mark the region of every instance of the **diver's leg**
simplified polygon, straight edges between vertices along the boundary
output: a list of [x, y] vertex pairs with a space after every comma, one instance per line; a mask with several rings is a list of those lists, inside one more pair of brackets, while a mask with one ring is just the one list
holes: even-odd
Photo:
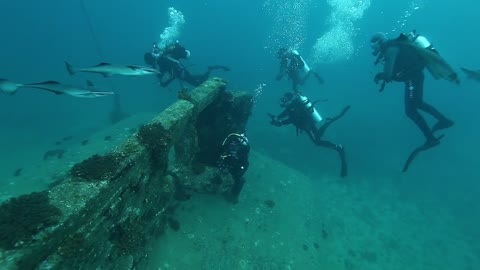
[[171, 77], [165, 81], [160, 81], [160, 85], [163, 87], [167, 87], [169, 84], [175, 80], [175, 77], [171, 76], [173, 77]]
[[424, 76], [422, 76], [418, 78], [419, 82], [415, 84], [417, 84], [418, 85], [417, 90], [419, 102], [418, 100], [418, 108], [423, 111], [428, 113], [437, 119], [437, 123], [433, 126], [432, 131], [433, 132], [438, 131], [436, 130], [448, 128], [454, 125], [454, 122], [446, 117], [435, 108], [431, 105], [423, 101], [423, 94]]
[[318, 130], [317, 136], [320, 138], [322, 137], [328, 127], [334, 122], [341, 118], [347, 113], [350, 108], [350, 106], [346, 106], [341, 112], [339, 115], [332, 117], [327, 118], [325, 122]]
[[298, 82], [294, 79], [292, 79], [292, 89], [294, 93], [299, 93], [300, 91], [298, 89]]
[[346, 160], [344, 148], [343, 146], [339, 144], [335, 144], [331, 142], [323, 140], [318, 136], [319, 132], [314, 130], [315, 129], [306, 130], [308, 135], [315, 144], [315, 145], [325, 147], [337, 151], [339, 155], [341, 163], [341, 171], [340, 176], [343, 177], [347, 176], [348, 168]]
[[185, 69], [183, 75], [183, 80], [193, 86], [196, 87], [200, 85], [208, 79], [209, 75], [209, 71], [206, 72], [206, 73], [198, 75], [194, 75], [189, 72], [189, 71]]
[[348, 168], [347, 164], [346, 159], [344, 148], [342, 145], [333, 143], [328, 141], [318, 139], [316, 142], [316, 145], [325, 147], [331, 149], [336, 150], [339, 155], [341, 163], [341, 169], [340, 176], [342, 177], [346, 177], [348, 172]]
[[324, 84], [324, 79], [316, 72], [312, 70], [310, 70], [310, 74], [311, 72], [320, 84]]
[[232, 175], [234, 181], [233, 184], [232, 189], [228, 192], [224, 194], [226, 200], [234, 204], [237, 204], [238, 202], [239, 195], [241, 192], [245, 183], [245, 179], [241, 176], [238, 176]]
[[410, 80], [405, 83], [405, 112], [408, 117], [415, 123], [425, 136], [426, 140], [426, 144], [431, 144], [438, 143], [438, 140], [434, 137], [433, 133], [429, 127], [425, 120], [418, 111], [419, 107], [422, 102], [423, 90], [423, 80]]
[[[311, 71], [307, 72], [303, 77], [299, 74], [297, 76], [299, 79], [299, 83], [300, 85], [304, 85], [304, 84], [309, 77], [310, 77]], [[300, 73], [299, 70], [298, 73]]]

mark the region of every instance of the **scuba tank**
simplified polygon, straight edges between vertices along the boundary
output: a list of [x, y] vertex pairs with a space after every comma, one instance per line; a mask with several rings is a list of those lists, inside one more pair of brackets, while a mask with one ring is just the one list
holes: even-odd
[[301, 103], [307, 112], [309, 112], [310, 116], [313, 121], [317, 123], [322, 121], [323, 118], [321, 116], [310, 101], [309, 102], [308, 98], [299, 94], [298, 96]]
[[303, 65], [303, 71], [305, 74], [306, 76], [310, 70], [310, 68], [303, 58], [299, 53], [297, 50], [292, 50], [291, 53], [297, 56], [302, 61]]
[[413, 31], [409, 33], [404, 33], [403, 35], [409, 39], [413, 44], [421, 48], [430, 50], [436, 53], [438, 53], [438, 52], [427, 38], [416, 33], [415, 29], [414, 31]]

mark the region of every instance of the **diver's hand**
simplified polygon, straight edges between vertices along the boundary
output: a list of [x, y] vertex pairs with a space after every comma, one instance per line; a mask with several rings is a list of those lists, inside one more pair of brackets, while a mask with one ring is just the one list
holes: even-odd
[[374, 78], [375, 85], [376, 84], [377, 84], [381, 81], [385, 81], [385, 73], [381, 72], [379, 73], [377, 73]]
[[270, 124], [274, 126], [279, 127], [283, 124], [282, 123], [277, 117], [272, 117], [272, 119], [270, 123]]

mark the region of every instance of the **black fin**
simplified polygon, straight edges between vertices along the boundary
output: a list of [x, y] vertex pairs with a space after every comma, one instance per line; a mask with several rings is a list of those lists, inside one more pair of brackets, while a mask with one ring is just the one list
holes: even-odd
[[67, 61], [63, 61], [65, 62], [65, 64], [67, 71], [70, 75], [74, 75], [75, 74], [75, 70], [73, 66], [69, 63]]
[[425, 145], [425, 144], [417, 148], [411, 153], [406, 161], [404, 166], [402, 172], [406, 172], [413, 161], [420, 152], [433, 148], [439, 145], [440, 144], [440, 140], [445, 136], [443, 135], [441, 135], [437, 138], [438, 142], [438, 143], [431, 145]]
[[141, 68], [140, 67], [131, 65], [129, 65], [125, 66], [133, 70], [137, 70]]
[[109, 63], [104, 62], [100, 63], [94, 66], [94, 67], [103, 66], [107, 66], [112, 64]]
[[55, 84], [57, 85], [61, 83], [57, 81], [55, 81], [49, 80], [51, 81], [47, 81], [36, 83], [25, 84], [25, 86], [38, 85], [51, 84]]
[[95, 89], [95, 86], [92, 81], [88, 80], [86, 80], [86, 85], [88, 90], [92, 90]]

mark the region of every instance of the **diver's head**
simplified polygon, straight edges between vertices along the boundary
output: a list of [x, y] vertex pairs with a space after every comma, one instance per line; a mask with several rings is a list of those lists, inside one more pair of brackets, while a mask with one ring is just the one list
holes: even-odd
[[386, 35], [384, 33], [380, 32], [378, 32], [373, 35], [370, 40], [370, 44], [372, 49], [372, 54], [375, 56], [379, 55], [382, 49], [382, 45], [388, 40]]
[[191, 54], [189, 50], [187, 50], [183, 45], [182, 46], [178, 40], [176, 42], [169, 46], [167, 53], [173, 57], [175, 59], [185, 59], [189, 58]]
[[288, 49], [284, 47], [280, 47], [276, 53], [276, 57], [277, 59], [281, 59], [285, 57], [286, 57], [288, 50]]
[[292, 102], [294, 98], [294, 94], [292, 92], [288, 92], [283, 95], [283, 96], [280, 100], [280, 106], [282, 107], [286, 107], [292, 104]]
[[151, 53], [154, 57], [158, 57], [160, 54], [160, 49], [156, 43], [153, 43], [152, 51]]

